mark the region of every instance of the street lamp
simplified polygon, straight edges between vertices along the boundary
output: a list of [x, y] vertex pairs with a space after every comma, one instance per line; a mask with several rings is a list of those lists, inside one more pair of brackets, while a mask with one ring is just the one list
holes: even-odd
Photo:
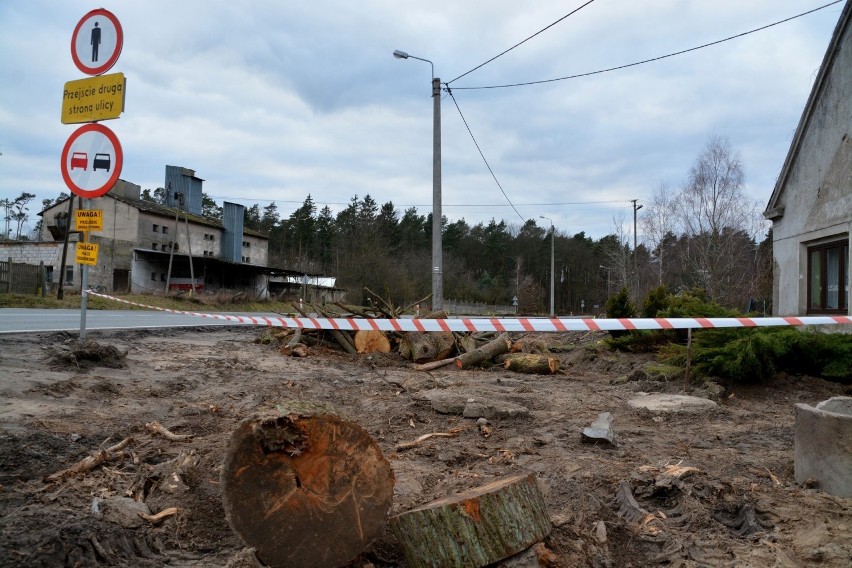
[[432, 219], [432, 251], [433, 263], [432, 286], [432, 311], [439, 311], [443, 309], [442, 275], [442, 221], [441, 198], [441, 134], [440, 79], [434, 76], [434, 64], [429, 60], [420, 58], [399, 50], [394, 50], [393, 57], [400, 59], [415, 59], [429, 63], [432, 69], [433, 124], [433, 196]]
[[551, 256], [550, 279], [550, 316], [552, 319], [555, 315], [554, 283], [554, 267], [555, 263], [554, 259], [555, 245], [555, 233], [552, 219], [541, 215], [540, 218], [550, 221], [551, 243]]

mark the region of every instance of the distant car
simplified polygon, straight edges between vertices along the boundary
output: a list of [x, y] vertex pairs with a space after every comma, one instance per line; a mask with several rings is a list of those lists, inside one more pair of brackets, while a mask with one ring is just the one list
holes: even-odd
[[85, 171], [87, 170], [88, 162], [88, 158], [87, 153], [83, 152], [73, 152], [71, 159], [70, 169], [81, 168]]
[[100, 168], [105, 170], [109, 173], [111, 166], [111, 155], [104, 153], [96, 153], [93, 162], [93, 171], [96, 171]]

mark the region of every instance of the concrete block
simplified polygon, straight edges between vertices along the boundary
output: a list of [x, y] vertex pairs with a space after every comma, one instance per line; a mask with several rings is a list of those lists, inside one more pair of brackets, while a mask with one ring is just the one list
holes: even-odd
[[829, 494], [841, 497], [852, 497], [852, 397], [834, 397], [820, 403], [815, 407], [800, 403], [795, 405], [794, 473], [796, 481], [801, 484], [811, 484]]

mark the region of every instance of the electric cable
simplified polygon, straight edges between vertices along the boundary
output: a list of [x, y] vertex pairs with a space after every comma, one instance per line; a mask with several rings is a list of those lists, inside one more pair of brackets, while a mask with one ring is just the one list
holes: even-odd
[[460, 87], [453, 87], [457, 90], [475, 90], [504, 88], [536, 85], [590, 76], [623, 69], [657, 61], [716, 45], [776, 26], [818, 11], [839, 3], [846, 0], [836, 0], [827, 4], [782, 20], [777, 21], [767, 25], [708, 43], [660, 56], [614, 67], [557, 78], [526, 82], [486, 86]]
[[447, 92], [452, 99], [479, 153], [497, 185], [509, 204], [521, 220], [522, 223], [527, 222], [518, 211], [504, 190], [483, 153], [470, 128], [451, 90], [447, 85]]
[[491, 62], [540, 34], [559, 23], [593, 2], [595, 0], [590, 0], [566, 15], [530, 36], [488, 60], [446, 83], [447, 85], [475, 71]]

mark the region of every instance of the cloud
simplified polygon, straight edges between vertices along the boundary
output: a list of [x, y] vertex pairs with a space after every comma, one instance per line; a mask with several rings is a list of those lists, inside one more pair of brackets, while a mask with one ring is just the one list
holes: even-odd
[[[434, 61], [435, 73], [447, 82], [481, 64], [580, 6], [581, 2], [521, 5], [513, 1], [403, 3], [380, 0], [305, 3], [148, 0], [144, 2], [104, 2], [122, 22], [126, 43], [113, 72], [124, 71], [128, 82], [125, 114], [106, 124], [118, 134], [125, 152], [123, 178], [151, 189], [163, 185], [165, 164], [194, 168], [208, 194], [249, 204], [276, 201], [285, 217], [310, 194], [317, 203], [346, 203], [355, 194], [430, 212], [432, 189], [432, 106], [429, 63], [392, 58], [394, 48]], [[723, 135], [742, 154], [750, 196], [767, 200], [840, 10], [839, 5], [763, 32], [670, 59], [586, 78], [508, 89], [467, 90], [463, 87], [541, 80], [592, 71], [673, 52], [751, 29], [820, 5], [816, 0], [754, 1], [610, 0], [595, 2], [517, 48], [450, 84], [457, 103], [497, 179], [520, 215], [511, 208], [484, 163], [451, 97], [442, 97], [442, 154], [444, 214], [473, 224], [501, 218], [513, 223], [550, 215], [559, 230], [599, 237], [611, 231], [613, 214], [630, 209], [629, 199], [645, 199], [661, 181], [678, 186], [710, 135]], [[50, 198], [64, 190], [58, 164], [60, 149], [75, 127], [59, 123], [62, 84], [82, 77], [71, 61], [68, 42], [76, 22], [92, 8], [81, 2], [36, 0], [0, 5], [0, 75], [5, 78], [0, 97], [0, 194], [13, 196], [28, 190]], [[582, 201], [618, 201], [580, 205], [551, 205]]]

